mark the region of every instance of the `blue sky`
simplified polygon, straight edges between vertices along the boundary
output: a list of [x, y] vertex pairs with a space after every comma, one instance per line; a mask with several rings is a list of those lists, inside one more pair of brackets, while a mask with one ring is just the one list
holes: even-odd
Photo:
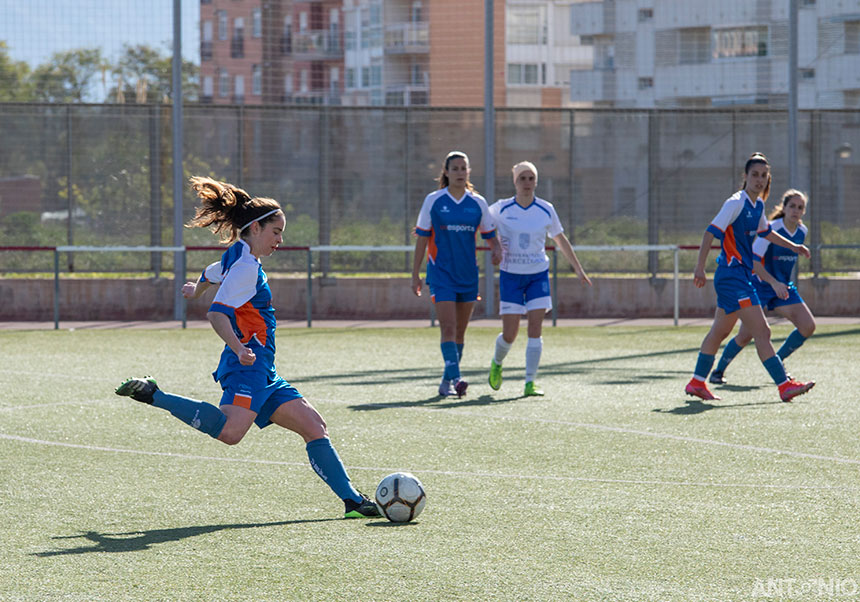
[[[0, 40], [6, 42], [12, 59], [37, 65], [48, 61], [54, 52], [79, 48], [100, 47], [107, 58], [114, 59], [121, 51], [123, 44], [147, 44], [168, 53], [172, 47], [173, 27], [173, 0], [0, 0]], [[182, 52], [185, 59], [199, 64], [199, 0], [182, 0]]]

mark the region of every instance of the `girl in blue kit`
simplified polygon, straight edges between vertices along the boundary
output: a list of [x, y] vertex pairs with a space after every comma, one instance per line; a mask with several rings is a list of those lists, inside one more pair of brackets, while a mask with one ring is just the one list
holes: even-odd
[[[809, 338], [815, 330], [815, 320], [810, 310], [798, 293], [793, 277], [798, 255], [791, 250], [771, 245], [767, 239], [757, 238], [753, 244], [753, 252], [756, 262], [752, 281], [762, 304], [790, 321], [795, 327], [776, 353], [783, 361]], [[771, 228], [785, 238], [797, 244], [804, 244], [807, 234], [807, 227], [801, 222], [808, 203], [807, 196], [799, 190], [791, 189], [783, 194], [780, 205], [769, 217]], [[723, 385], [726, 381], [724, 375], [726, 369], [735, 356], [752, 340], [752, 335], [743, 321], [739, 332], [725, 347], [716, 369], [711, 373], [710, 382]]]
[[469, 180], [470, 171], [469, 160], [465, 153], [454, 151], [447, 155], [439, 179], [439, 189], [426, 197], [419, 214], [416, 230], [417, 237], [414, 256], [411, 287], [416, 296], [421, 296], [422, 288], [420, 269], [427, 252], [427, 283], [442, 333], [440, 345], [445, 368], [439, 391], [440, 396], [456, 395], [462, 398], [469, 384], [461, 377], [459, 365], [463, 350], [465, 334], [478, 294], [479, 276], [476, 253], [476, 235], [479, 230], [491, 249], [493, 265], [498, 265], [501, 259], [501, 250], [485, 199], [475, 191]]
[[502, 332], [497, 337], [490, 366], [489, 385], [497, 391], [502, 385], [502, 364], [517, 336], [522, 316], [527, 315], [527, 336], [524, 396], [544, 395], [535, 382], [543, 347], [542, 326], [545, 315], [552, 307], [549, 276], [549, 261], [545, 249], [547, 237], [552, 238], [584, 284], [591, 286], [591, 282], [581, 265], [566, 235], [552, 203], [535, 196], [538, 177], [536, 165], [524, 160], [512, 167], [516, 196], [500, 200], [490, 206], [490, 213], [496, 225], [503, 251], [499, 279], [500, 301], [499, 310], [502, 320]]
[[276, 325], [266, 273], [259, 259], [271, 255], [281, 243], [286, 218], [277, 201], [265, 198], [252, 198], [244, 191], [229, 184], [202, 177], [193, 177], [191, 183], [201, 202], [190, 227], [208, 227], [230, 246], [219, 261], [208, 266], [198, 280], [184, 285], [183, 296], [195, 299], [211, 286], [219, 287], [207, 315], [214, 330], [225, 343], [218, 366], [213, 376], [223, 389], [220, 407], [162, 391], [151, 377], [128, 379], [116, 389], [116, 393], [168, 411], [178, 419], [228, 445], [238, 444], [254, 422], [261, 429], [273, 423], [297, 433], [304, 439], [311, 466], [345, 504], [345, 518], [379, 517], [376, 505], [353, 487], [341, 460], [331, 443], [324, 419], [297, 390], [277, 374], [275, 367], [275, 335]]
[[810, 253], [806, 246], [792, 242], [772, 230], [764, 214], [764, 200], [768, 198], [771, 182], [770, 167], [766, 157], [760, 153], [754, 153], [744, 167], [744, 182], [741, 190], [725, 201], [720, 211], [708, 227], [703, 237], [694, 274], [694, 284], [700, 289], [706, 284], [705, 263], [714, 237], [720, 239], [722, 249], [718, 257], [714, 283], [717, 294], [717, 307], [712, 328], [702, 343], [693, 377], [684, 389], [687, 394], [706, 400], [720, 399], [709, 391], [705, 383], [721, 343], [731, 332], [737, 320], [741, 319], [754, 339], [759, 357], [779, 389], [780, 398], [786, 402], [812, 388], [815, 382], [799, 382], [787, 377], [782, 361], [775, 353], [770, 340], [770, 329], [764, 316], [755, 287], [751, 282], [754, 263], [752, 244], [756, 237], [766, 238], [772, 243], [809, 257]]

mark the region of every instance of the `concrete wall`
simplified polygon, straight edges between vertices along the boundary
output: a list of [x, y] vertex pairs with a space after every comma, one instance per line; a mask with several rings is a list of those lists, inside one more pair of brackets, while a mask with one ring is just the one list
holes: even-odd
[[[172, 279], [60, 279], [60, 316], [62, 320], [172, 320], [173, 287]], [[341, 278], [322, 281], [313, 279], [313, 319], [400, 319], [429, 317], [429, 297], [425, 286], [423, 297], [417, 298], [410, 292], [410, 278]], [[673, 310], [673, 281], [624, 278], [595, 278], [591, 289], [574, 278], [561, 278], [558, 289], [558, 309], [560, 318], [671, 317]], [[53, 321], [53, 279], [0, 279], [0, 321]], [[800, 281], [800, 292], [814, 314], [825, 316], [860, 316], [860, 279], [820, 279]], [[269, 279], [278, 318], [284, 319], [304, 319], [306, 314], [307, 280], [303, 278], [281, 278], [274, 276]], [[696, 289], [689, 277], [680, 282], [680, 317], [704, 317], [712, 315], [715, 309], [715, 294], [710, 280], [704, 289]], [[188, 304], [188, 319], [204, 318], [212, 293]], [[483, 305], [479, 303], [475, 316], [483, 316]]]

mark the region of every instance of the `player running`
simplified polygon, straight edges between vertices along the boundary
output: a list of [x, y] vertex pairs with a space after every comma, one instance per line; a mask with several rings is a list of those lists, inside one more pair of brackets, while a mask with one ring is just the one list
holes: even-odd
[[467, 154], [454, 150], [447, 155], [439, 179], [439, 189], [426, 197], [418, 216], [411, 288], [415, 296], [421, 296], [422, 286], [420, 270], [426, 252], [428, 256], [426, 279], [441, 331], [441, 351], [444, 362], [444, 374], [438, 390], [440, 396], [456, 395], [461, 398], [469, 385], [461, 376], [459, 365], [463, 353], [465, 334], [478, 294], [479, 275], [476, 254], [476, 234], [480, 228], [482, 238], [490, 245], [493, 265], [498, 265], [501, 259], [501, 250], [485, 199], [475, 191], [469, 179], [471, 171]]
[[353, 487], [342, 462], [329, 438], [326, 422], [314, 407], [292, 386], [277, 374], [275, 367], [275, 319], [271, 292], [260, 258], [270, 256], [281, 243], [286, 218], [278, 202], [267, 198], [251, 198], [245, 191], [226, 183], [203, 177], [192, 177], [191, 183], [201, 202], [190, 227], [210, 227], [226, 243], [232, 243], [219, 261], [207, 267], [197, 281], [186, 283], [182, 290], [185, 298], [196, 298], [211, 286], [219, 287], [207, 315], [214, 330], [225, 343], [218, 366], [213, 376], [223, 389], [220, 407], [162, 391], [151, 377], [128, 379], [116, 389], [116, 393], [168, 411], [178, 419], [228, 445], [238, 444], [254, 422], [261, 429], [273, 423], [299, 434], [304, 439], [311, 467], [345, 504], [344, 518], [379, 517], [376, 504]]
[[726, 200], [720, 211], [708, 227], [703, 237], [694, 274], [694, 285], [700, 289], [706, 284], [705, 263], [714, 237], [720, 239], [722, 248], [717, 260], [714, 284], [717, 294], [717, 308], [712, 326], [702, 343], [693, 377], [684, 389], [687, 394], [706, 400], [720, 399], [708, 390], [705, 380], [710, 372], [721, 343], [731, 332], [739, 317], [754, 339], [760, 359], [778, 387], [781, 400], [786, 402], [814, 387], [814, 382], [799, 382], [787, 377], [782, 361], [774, 352], [770, 339], [770, 329], [764, 316], [756, 290], [751, 281], [754, 264], [752, 242], [757, 236], [809, 258], [810, 254], [806, 246], [794, 243], [772, 230], [764, 214], [764, 201], [769, 195], [771, 180], [770, 167], [766, 157], [760, 153], [754, 153], [746, 162], [742, 189]]
[[512, 171], [516, 193], [515, 197], [499, 200], [490, 207], [490, 213], [498, 230], [502, 251], [499, 286], [500, 294], [500, 312], [503, 330], [496, 338], [494, 354], [490, 364], [489, 385], [497, 391], [502, 385], [502, 364], [517, 336], [522, 315], [526, 315], [528, 320], [524, 396], [539, 396], [545, 394], [535, 383], [543, 347], [542, 326], [545, 315], [552, 307], [549, 277], [549, 259], [545, 251], [546, 237], [552, 238], [583, 283], [591, 287], [591, 282], [582, 267], [563, 229], [553, 204], [535, 196], [538, 175], [537, 168], [531, 162], [523, 161], [513, 166]]
[[[783, 361], [803, 344], [813, 334], [816, 325], [813, 315], [801, 297], [792, 278], [797, 262], [798, 254], [791, 250], [771, 245], [766, 238], [756, 238], [752, 248], [756, 260], [752, 281], [762, 305], [789, 320], [795, 327], [776, 353]], [[799, 245], [804, 243], [808, 231], [802, 221], [808, 202], [807, 196], [799, 190], [791, 189], [783, 194], [780, 205], [769, 217], [771, 228], [785, 238]], [[743, 321], [739, 332], [725, 347], [715, 370], [710, 374], [709, 382], [716, 384], [725, 384], [725, 370], [738, 353], [753, 339]]]

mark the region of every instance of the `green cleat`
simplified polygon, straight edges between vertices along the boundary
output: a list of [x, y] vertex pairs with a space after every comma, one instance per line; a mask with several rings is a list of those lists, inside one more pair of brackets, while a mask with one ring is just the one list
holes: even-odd
[[542, 396], [545, 394], [543, 390], [539, 389], [533, 381], [529, 381], [525, 383], [524, 396]]
[[489, 384], [493, 390], [499, 390], [501, 386], [502, 382], [502, 365], [496, 363], [493, 358], [491, 361], [489, 376]]
[[144, 403], [149, 404], [153, 404], [153, 395], [155, 391], [159, 390], [155, 379], [149, 376], [140, 378], [130, 378], [126, 380], [117, 387], [115, 391], [117, 395], [130, 397], [135, 400]]
[[362, 494], [362, 502], [356, 502], [350, 499], [344, 500], [345, 505], [344, 519], [357, 518], [371, 518], [380, 517], [381, 515], [375, 502]]

